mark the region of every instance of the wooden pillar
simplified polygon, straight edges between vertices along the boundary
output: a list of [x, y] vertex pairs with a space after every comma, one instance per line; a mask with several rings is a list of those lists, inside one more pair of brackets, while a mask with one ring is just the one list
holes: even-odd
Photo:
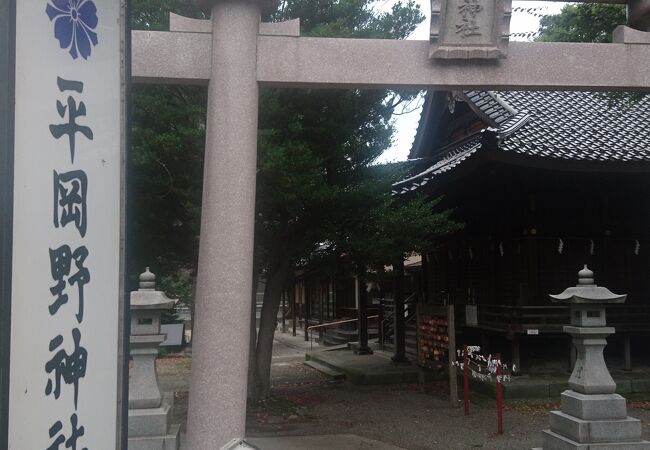
[[430, 287], [429, 276], [429, 266], [428, 253], [424, 253], [421, 255], [422, 261], [421, 265], [422, 287], [422, 299], [423, 303], [428, 304], [429, 302], [429, 293]]
[[290, 293], [292, 317], [292, 334], [295, 338], [296, 335], [297, 317], [297, 313], [296, 292], [295, 294], [296, 287], [295, 283], [294, 283], [291, 288]]
[[356, 354], [361, 355], [367, 355], [373, 353], [368, 344], [368, 315], [367, 310], [368, 298], [368, 294], [366, 286], [366, 276], [365, 271], [361, 270], [359, 272], [357, 285], [359, 302], [358, 309], [358, 336], [359, 338], [358, 347], [355, 351]]
[[304, 322], [303, 320], [304, 328], [304, 340], [309, 342], [309, 333], [308, 329], [309, 325], [309, 321], [311, 313], [311, 301], [310, 294], [311, 294], [308, 283], [307, 279], [305, 279], [304, 286]]
[[393, 263], [394, 299], [394, 312], [393, 316], [394, 328], [394, 354], [391, 359], [394, 364], [408, 364], [409, 362], [405, 355], [405, 328], [404, 305], [404, 260], [402, 259]]
[[458, 406], [458, 391], [456, 369], [456, 343], [455, 320], [455, 314], [454, 305], [447, 305], [447, 316], [448, 326], [447, 330], [448, 334], [448, 370], [449, 376], [450, 398], [450, 404], [453, 408]]
[[282, 325], [282, 333], [286, 333], [287, 332], [286, 323], [286, 312], [287, 294], [288, 296], [286, 289], [282, 294], [282, 317], [281, 321]]
[[325, 285], [327, 286], [327, 291], [325, 295], [323, 295], [323, 287], [322, 282], [323, 281], [319, 282], [318, 292], [319, 296], [319, 322], [321, 325], [324, 321], [324, 309], [327, 303], [327, 299], [328, 295], [329, 285]]

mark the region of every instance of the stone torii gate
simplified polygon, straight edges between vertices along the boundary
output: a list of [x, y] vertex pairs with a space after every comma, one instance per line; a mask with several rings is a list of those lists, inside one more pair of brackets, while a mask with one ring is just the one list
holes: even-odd
[[[299, 21], [274, 24], [260, 23], [261, 13], [274, 7], [274, 0], [197, 0], [204, 9], [212, 8], [209, 22], [172, 16], [170, 32], [135, 31], [132, 35], [132, 72], [134, 82], [147, 83], [208, 84], [209, 89], [202, 214], [192, 368], [188, 417], [188, 449], [213, 450], [245, 434], [245, 425], [254, 228], [258, 101], [258, 86], [329, 88], [393, 88], [414, 87], [434, 89], [536, 89], [641, 91], [650, 89], [650, 32], [648, 16], [650, 0], [635, 0], [630, 10], [641, 19], [634, 28], [617, 28], [615, 44], [507, 42], [508, 27], [506, 22], [490, 51], [452, 44], [445, 48], [444, 33], [459, 23], [445, 22], [445, 14], [459, 14], [451, 0], [433, 0], [432, 42], [299, 37]], [[503, 0], [479, 0], [490, 19], [509, 21], [510, 4]]]

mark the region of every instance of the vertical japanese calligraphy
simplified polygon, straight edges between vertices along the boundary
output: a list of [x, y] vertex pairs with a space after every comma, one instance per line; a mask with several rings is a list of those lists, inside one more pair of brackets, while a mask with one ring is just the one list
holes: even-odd
[[86, 173], [82, 169], [59, 174], [54, 170], [53, 175], [54, 209], [53, 221], [56, 228], [63, 227], [72, 222], [83, 238], [86, 233], [87, 218], [86, 207], [86, 195], [88, 182]]
[[[57, 139], [64, 135], [68, 136], [71, 161], [74, 164], [76, 134], [80, 133], [88, 139], [92, 141], [93, 137], [92, 131], [89, 127], [78, 124], [76, 120], [80, 117], [86, 116], [86, 107], [83, 101], [77, 102], [72, 95], [68, 95], [64, 103], [57, 99], [56, 105], [58, 113], [61, 118], [67, 117], [67, 123], [53, 124], [49, 125], [50, 133]], [[57, 76], [57, 82], [60, 92], [73, 91], [80, 94], [83, 92], [83, 83], [78, 81], [65, 80]]]
[[[58, 421], [51, 426], [49, 430], [49, 435], [53, 442], [46, 450], [58, 450], [62, 444], [66, 448], [70, 448], [73, 450], [77, 450], [77, 441], [85, 432], [84, 426], [78, 426], [78, 418], [76, 414], [72, 414], [70, 418], [70, 426], [71, 430], [68, 439], [62, 432], [63, 426], [60, 420]], [[85, 447], [79, 450], [87, 450], [87, 448]]]
[[117, 449], [120, 430], [120, 357], [121, 242], [123, 130], [123, 69], [121, 62], [123, 12], [121, 0], [32, 0], [16, 3], [16, 118], [16, 136], [13, 233], [11, 351], [9, 393], [9, 449], [62, 450]]
[[458, 21], [456, 24], [456, 32], [462, 37], [468, 37], [474, 35], [481, 35], [479, 23], [477, 21], [477, 17], [484, 7], [480, 4], [480, 0], [458, 0]]
[[[73, 250], [67, 243], [56, 248], [49, 248], [50, 273], [55, 285], [49, 288], [54, 300], [48, 307], [48, 311], [51, 316], [58, 314], [62, 306], [68, 303], [69, 297], [66, 287], [76, 285], [77, 306], [75, 316], [77, 323], [82, 324], [84, 316], [84, 288], [91, 280], [90, 270], [84, 265], [90, 253], [86, 245], [81, 245]], [[63, 336], [59, 334], [49, 341], [49, 350], [52, 356], [44, 365], [47, 376], [45, 394], [58, 400], [61, 396], [61, 383], [73, 386], [74, 424], [76, 429], [80, 382], [86, 375], [88, 352], [81, 344], [81, 329], [74, 327], [71, 332], [74, 347], [72, 353], [66, 353]], [[53, 202], [52, 208], [55, 228], [65, 227], [69, 223], [74, 223], [81, 237], [85, 237], [87, 230], [87, 206], [86, 194], [88, 187], [88, 178], [85, 170], [75, 170], [60, 174], [54, 169], [53, 174], [52, 194]], [[68, 122], [63, 124], [49, 124], [49, 131], [56, 140], [64, 135], [68, 136], [68, 147], [71, 163], [74, 164], [76, 134], [80, 133], [91, 141], [94, 135], [91, 128], [77, 123], [77, 118], [87, 116], [86, 106], [82, 100], [78, 102], [72, 95], [68, 95], [64, 104], [61, 100], [56, 100], [56, 111], [61, 118], [68, 117]], [[83, 93], [84, 82], [64, 79], [58, 76], [56, 82], [60, 92]], [[76, 447], [76, 439], [82, 435], [76, 435], [74, 443]]]
[[443, 59], [491, 59], [506, 58], [510, 33], [511, 6], [512, 0], [432, 0], [430, 40], [431, 44], [429, 54], [430, 58]]

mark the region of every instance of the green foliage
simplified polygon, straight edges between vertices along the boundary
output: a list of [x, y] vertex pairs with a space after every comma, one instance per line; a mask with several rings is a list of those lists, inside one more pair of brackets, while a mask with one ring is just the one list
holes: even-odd
[[195, 266], [198, 255], [198, 244], [202, 182], [205, 110], [207, 98], [204, 88], [190, 87], [135, 86], [133, 90], [132, 138], [129, 200], [130, 204], [130, 242], [134, 257], [132, 267], [141, 268], [149, 265], [161, 278], [172, 276], [180, 269]]
[[169, 13], [172, 12], [186, 17], [199, 18], [204, 18], [203, 13], [197, 8], [193, 6], [193, 2], [186, 0], [134, 0], [129, 3], [132, 29], [137, 30], [165, 31], [169, 30]]
[[277, 12], [271, 15], [270, 20], [275, 21], [282, 21], [297, 18], [301, 19], [301, 31], [302, 35], [324, 37], [363, 38], [382, 38], [403, 39], [413, 32], [417, 25], [425, 19], [418, 5], [412, 0], [405, 2], [397, 2], [389, 12], [378, 13], [375, 9], [381, 2], [364, 0], [345, 0], [341, 1], [325, 0], [294, 0], [281, 2]]
[[[612, 32], [616, 27], [627, 23], [625, 5], [589, 4], [568, 4], [563, 7], [561, 13], [556, 15], [547, 15], [541, 18], [538, 38], [536, 40], [544, 42], [581, 42], [608, 43], [612, 42]], [[606, 97], [610, 104], [622, 107], [630, 107], [646, 95], [642, 93], [611, 92], [602, 94]]]
[[[433, 204], [420, 200], [412, 204], [398, 205], [390, 195], [390, 185], [404, 174], [402, 166], [372, 166], [377, 157], [392, 144], [393, 127], [391, 116], [397, 106], [413, 98], [418, 92], [389, 93], [385, 91], [262, 89], [260, 95], [256, 239], [256, 258], [260, 267], [269, 269], [280, 260], [302, 263], [315, 257], [314, 249], [324, 242], [332, 243], [331, 257], [344, 251], [358, 260], [392, 258], [396, 252], [407, 253], [425, 245], [424, 230], [448, 227], [445, 214], [433, 214]], [[202, 179], [206, 90], [200, 87], [134, 86], [130, 200], [130, 245], [133, 250], [132, 268], [150, 265], [158, 277], [160, 289], [187, 302], [192, 296], [193, 271], [197, 261]], [[415, 2], [398, 3], [387, 13], [378, 13], [374, 8], [379, 3], [366, 0], [293, 0], [283, 2], [270, 19], [277, 21], [300, 17], [304, 35], [358, 38], [406, 38], [424, 18]], [[201, 13], [184, 0], [135, 0], [131, 5], [133, 28], [160, 31], [168, 28], [168, 11], [200, 18]], [[400, 227], [403, 234], [392, 243], [388, 235]], [[344, 244], [358, 238], [354, 247]], [[381, 245], [376, 237], [382, 232]]]
[[[157, 276], [158, 288], [185, 302], [192, 302], [193, 269], [197, 260], [201, 202], [205, 117], [208, 91], [203, 87], [179, 86], [134, 85], [132, 91], [132, 133], [131, 138], [129, 183], [129, 232], [128, 241], [132, 256], [130, 266], [141, 272], [148, 265]], [[186, 0], [138, 0], [130, 3], [133, 29], [166, 30], [169, 26], [168, 16], [170, 11], [187, 16], [201, 17], [201, 13]], [[130, 275], [130, 289], [137, 289], [137, 272]]]
[[163, 291], [171, 298], [179, 299], [179, 301], [186, 304], [190, 304], [194, 294], [194, 278], [193, 276], [194, 268], [188, 265], [184, 267], [182, 266], [168, 271], [168, 274], [157, 278], [156, 283], [159, 290]]
[[356, 270], [371, 266], [381, 266], [403, 260], [414, 253], [423, 253], [432, 248], [436, 238], [459, 230], [463, 227], [451, 219], [451, 211], [435, 211], [440, 199], [430, 199], [423, 195], [407, 201], [387, 195], [377, 194], [374, 199], [374, 204], [368, 202], [365, 208], [354, 215], [357, 222], [341, 228], [337, 242], [342, 253], [351, 255]]
[[616, 26], [626, 23], [625, 6], [621, 5], [589, 4], [565, 5], [560, 14], [543, 16], [540, 21], [539, 41], [554, 42], [592, 42], [603, 43], [612, 41], [612, 33]]
[[[258, 172], [256, 240], [258, 259], [263, 267], [270, 267], [283, 257], [303, 265], [310, 262], [322, 270], [354, 270], [368, 264], [391, 261], [395, 258], [426, 247], [436, 232], [445, 232], [454, 228], [446, 213], [434, 213], [435, 203], [420, 199], [412, 203], [399, 203], [390, 195], [391, 184], [406, 173], [400, 165], [373, 166], [374, 160], [392, 144], [393, 127], [391, 116], [396, 106], [413, 98], [417, 92], [390, 93], [385, 91], [299, 90], [265, 89], [261, 94]], [[403, 38], [409, 35], [424, 18], [414, 2], [397, 3], [390, 12], [379, 14], [373, 10], [374, 2], [358, 0], [336, 1], [297, 0], [284, 2], [271, 19], [278, 21], [301, 17], [302, 34], [321, 37], [340, 36], [351, 38]], [[342, 261], [348, 261], [353, 267], [341, 268]]]

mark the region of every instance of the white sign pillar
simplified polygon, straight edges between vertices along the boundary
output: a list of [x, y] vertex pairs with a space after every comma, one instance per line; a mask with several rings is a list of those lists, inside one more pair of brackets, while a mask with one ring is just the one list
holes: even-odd
[[13, 155], [13, 207], [1, 212], [13, 218], [11, 270], [11, 293], [1, 293], [11, 298], [8, 423], [8, 438], [0, 446], [11, 450], [60, 448], [116, 449], [121, 447], [122, 387], [122, 273], [123, 203], [122, 190], [124, 134], [124, 31], [123, 2], [119, 0], [20, 0], [15, 3], [15, 68], [15, 117]]
[[212, 71], [210, 76], [199, 258], [192, 365], [188, 414], [188, 448], [195, 450], [215, 450], [245, 433], [248, 360], [249, 351], [256, 175], [258, 92], [256, 64], [260, 9], [255, 1], [226, 0], [213, 2], [212, 15]]

